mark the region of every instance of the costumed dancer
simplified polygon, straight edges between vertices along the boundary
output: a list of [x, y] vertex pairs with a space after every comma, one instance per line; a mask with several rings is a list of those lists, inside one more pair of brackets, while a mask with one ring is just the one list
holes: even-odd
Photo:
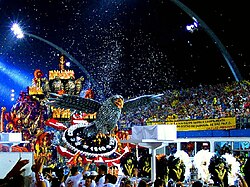
[[192, 167], [192, 162], [191, 162], [189, 154], [185, 151], [183, 150], [179, 150], [181, 151], [177, 151], [174, 155], [176, 157], [180, 158], [181, 164], [182, 165], [184, 165], [184, 178], [185, 176], [184, 180], [189, 180], [190, 176], [190, 170]]
[[247, 157], [249, 158], [245, 158], [247, 159], [244, 165], [243, 170], [244, 177], [249, 187], [250, 185], [250, 157]]
[[34, 74], [34, 78], [32, 80], [32, 85], [40, 88], [42, 87], [42, 81], [43, 73], [40, 69], [36, 69], [38, 70], [35, 70]]
[[50, 84], [48, 79], [46, 78], [44, 78], [43, 81], [42, 89], [44, 94], [46, 98], [48, 98], [50, 93], [51, 93]]
[[81, 77], [75, 80], [75, 95], [80, 95], [81, 92], [83, 88], [83, 84], [82, 86], [84, 80], [85, 80], [83, 76], [81, 76]]
[[178, 151], [173, 155], [169, 156], [168, 160], [169, 166], [169, 180], [171, 180], [175, 183], [180, 182], [184, 182], [184, 181], [189, 179], [190, 175], [190, 168], [192, 168], [192, 164], [188, 155], [185, 151], [181, 150], [182, 151]]
[[167, 185], [168, 182], [168, 177], [169, 171], [168, 162], [168, 158], [167, 156], [163, 154], [164, 155], [157, 155], [156, 158], [156, 178], [159, 178], [164, 180]]
[[179, 182], [183, 182], [185, 178], [184, 172], [185, 170], [185, 166], [180, 159], [180, 158], [177, 157], [177, 159], [174, 155], [170, 155], [168, 160], [169, 162], [169, 172], [168, 176], [169, 180], [173, 180], [175, 183]]
[[54, 93], [58, 93], [58, 94], [66, 92], [64, 90], [64, 85], [59, 76], [56, 76], [52, 83], [52, 92]]
[[237, 174], [240, 173], [240, 165], [239, 161], [237, 161], [235, 157], [231, 154], [225, 153], [227, 154], [225, 154], [221, 156], [225, 158], [227, 162], [229, 167], [229, 171], [230, 171], [228, 174], [228, 181], [229, 185], [234, 185], [236, 180], [237, 180], [238, 177]]
[[74, 78], [75, 77], [71, 76], [67, 83], [65, 85], [65, 91], [67, 94], [74, 95], [76, 86], [75, 83]]
[[124, 158], [121, 162], [121, 164], [122, 170], [125, 176], [132, 177], [133, 171], [133, 169], [138, 167], [138, 163], [134, 154], [132, 153], [131, 153], [126, 156]]
[[92, 89], [90, 88], [88, 89], [87, 89], [85, 93], [84, 98], [94, 99], [94, 93]]
[[208, 168], [210, 161], [210, 160], [215, 154], [216, 153], [212, 153], [207, 150], [201, 149], [203, 150], [198, 151], [195, 155], [193, 161], [194, 167], [197, 168], [198, 172], [198, 179], [199, 179], [203, 181], [208, 184], [210, 181], [210, 174]]
[[228, 181], [228, 174], [230, 170], [225, 158], [221, 156], [214, 155], [211, 159], [210, 162], [209, 167], [209, 171], [211, 175], [211, 179], [213, 180], [214, 184], [214, 186], [224, 187], [228, 187], [229, 186]]
[[151, 178], [151, 156], [153, 155], [149, 154], [144, 154], [139, 160], [139, 164], [140, 176], [144, 178]]

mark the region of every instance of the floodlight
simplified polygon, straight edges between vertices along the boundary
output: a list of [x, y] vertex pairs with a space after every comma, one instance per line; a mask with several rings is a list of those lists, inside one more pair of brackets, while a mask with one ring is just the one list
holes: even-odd
[[16, 37], [19, 38], [19, 39], [24, 37], [24, 34], [20, 26], [16, 23], [14, 23], [11, 28], [11, 29]]

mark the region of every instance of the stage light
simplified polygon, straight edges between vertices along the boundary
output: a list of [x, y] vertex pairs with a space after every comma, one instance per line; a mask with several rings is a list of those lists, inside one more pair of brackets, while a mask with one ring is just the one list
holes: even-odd
[[11, 29], [16, 37], [19, 38], [19, 39], [24, 37], [24, 34], [20, 26], [16, 23], [14, 23], [11, 28]]
[[186, 30], [192, 33], [197, 30], [198, 30], [198, 22], [194, 22], [194, 23], [186, 26]]
[[13, 89], [12, 88], [10, 96], [12, 102], [13, 101], [15, 100], [15, 90]]
[[71, 67], [71, 63], [70, 62], [66, 62], [65, 64], [67, 67]]

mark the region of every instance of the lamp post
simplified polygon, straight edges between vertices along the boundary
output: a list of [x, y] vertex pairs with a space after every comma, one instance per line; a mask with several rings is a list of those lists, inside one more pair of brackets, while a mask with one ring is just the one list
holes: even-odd
[[222, 54], [228, 65], [234, 77], [237, 82], [242, 80], [242, 77], [237, 67], [229, 53], [226, 49], [225, 47], [213, 31], [209, 28], [205, 22], [201, 19], [190, 9], [185, 5], [178, 0], [170, 0], [185, 12], [193, 19], [195, 18], [199, 23], [199, 24], [205, 31], [210, 37], [214, 42]]
[[47, 40], [36, 35], [25, 32], [23, 32], [19, 25], [15, 23], [11, 28], [11, 29], [16, 37], [19, 38], [23, 38], [25, 34], [26, 35], [33, 38], [37, 39], [44, 42], [53, 47], [59, 51], [64, 55], [71, 61], [77, 65], [83, 72], [86, 76], [89, 81], [97, 88], [96, 91], [103, 97], [104, 97], [102, 92], [101, 89], [98, 89], [98, 86], [96, 82], [91, 76], [88, 72], [83, 66], [82, 64], [77, 61], [74, 57], [58, 46], [51, 42]]

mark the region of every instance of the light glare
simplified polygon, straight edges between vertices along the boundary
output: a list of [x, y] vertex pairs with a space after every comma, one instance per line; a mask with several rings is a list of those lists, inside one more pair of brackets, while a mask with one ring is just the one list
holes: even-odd
[[24, 37], [23, 31], [22, 30], [20, 26], [16, 23], [14, 23], [11, 28], [11, 29], [16, 37], [19, 39]]
[[66, 62], [65, 64], [68, 68], [69, 66], [70, 68], [71, 64], [70, 62]]

